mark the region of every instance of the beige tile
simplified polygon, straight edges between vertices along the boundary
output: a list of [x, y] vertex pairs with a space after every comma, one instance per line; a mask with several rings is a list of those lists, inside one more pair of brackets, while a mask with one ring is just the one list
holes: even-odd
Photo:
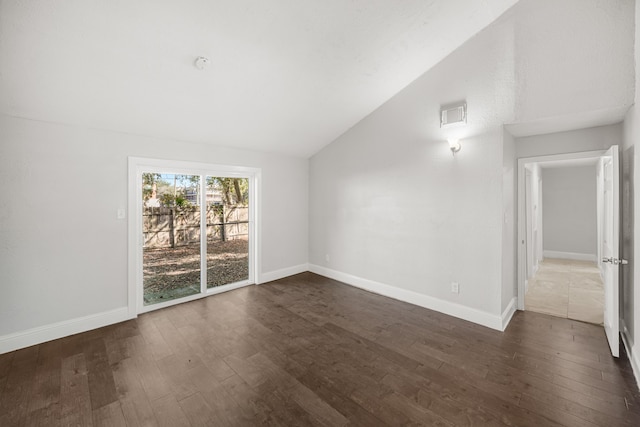
[[593, 261], [570, 260], [569, 260], [568, 259], [568, 264], [572, 269], [579, 268], [587, 267], [592, 268], [596, 268], [597, 270], [597, 263]]
[[567, 271], [539, 271], [535, 276], [535, 281], [547, 281], [559, 283], [564, 283], [568, 284], [571, 280], [571, 273]]
[[569, 290], [569, 304], [592, 305], [597, 308], [603, 306], [604, 302], [604, 292], [599, 290], [582, 289], [578, 288], [570, 287]]
[[604, 288], [597, 265], [593, 262], [553, 259], [545, 259], [540, 265], [537, 274], [529, 281], [529, 285], [525, 300], [525, 309], [542, 313], [598, 324], [603, 324]]
[[599, 273], [594, 274], [590, 273], [583, 273], [577, 274], [573, 273], [571, 276], [570, 285], [572, 288], [594, 290], [604, 292], [604, 285], [602, 281]]
[[569, 293], [568, 318], [594, 323], [601, 324], [603, 323], [604, 300], [604, 293], [599, 290], [594, 290], [570, 288]]
[[539, 264], [537, 273], [546, 272], [564, 272], [569, 271], [569, 267], [566, 263], [550, 262], [544, 261]]
[[527, 310], [559, 317], [568, 318], [567, 304], [558, 303], [556, 304], [546, 304], [542, 302], [535, 300], [530, 300], [525, 303], [525, 310]]
[[563, 266], [570, 266], [575, 261], [563, 259], [549, 258], [545, 258], [540, 264], [541, 267], [556, 266], [558, 265]]
[[567, 310], [569, 294], [569, 284], [551, 281], [541, 280], [537, 280], [530, 284], [525, 300], [525, 309], [528, 310], [565, 317], [567, 316]]
[[525, 306], [525, 310], [532, 311], [539, 313], [546, 314], [558, 317], [568, 318], [567, 306], [559, 307], [555, 307], [544, 305], [538, 305], [526, 303]]
[[582, 310], [572, 311], [570, 306], [568, 313], [568, 318], [571, 319], [594, 324], [603, 325], [603, 314], [588, 310]]
[[597, 268], [577, 268], [576, 269], [572, 269], [570, 270], [572, 271], [570, 272], [580, 274], [578, 273], [591, 274], [599, 275], [600, 273], [599, 269]]
[[547, 296], [557, 296], [555, 295], [568, 296], [569, 291], [570, 283], [568, 282], [553, 280], [549, 280], [539, 279], [534, 282], [529, 288], [529, 293], [533, 293], [535, 294], [542, 293]]

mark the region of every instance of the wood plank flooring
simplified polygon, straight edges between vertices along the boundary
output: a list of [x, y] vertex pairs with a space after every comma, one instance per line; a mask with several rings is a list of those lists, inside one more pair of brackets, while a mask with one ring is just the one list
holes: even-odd
[[338, 426], [432, 425], [445, 426], [640, 426], [640, 395], [623, 348], [619, 361], [610, 356], [602, 327], [530, 312], [517, 312], [505, 333], [365, 292], [309, 272], [260, 286], [252, 286], [143, 315], [134, 320], [0, 355], [0, 426], [251, 426], [255, 425]]

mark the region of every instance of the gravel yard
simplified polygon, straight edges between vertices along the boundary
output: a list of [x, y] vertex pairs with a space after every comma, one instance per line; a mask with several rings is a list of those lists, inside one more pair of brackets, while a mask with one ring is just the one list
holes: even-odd
[[[145, 299], [146, 303], [169, 300], [178, 297], [193, 294], [199, 292], [200, 274], [200, 244], [193, 244], [174, 248], [144, 249], [143, 254], [144, 261], [143, 278]], [[207, 249], [207, 284], [208, 288], [236, 282], [248, 279], [248, 241], [243, 239], [237, 239], [224, 242], [220, 241], [209, 242]]]

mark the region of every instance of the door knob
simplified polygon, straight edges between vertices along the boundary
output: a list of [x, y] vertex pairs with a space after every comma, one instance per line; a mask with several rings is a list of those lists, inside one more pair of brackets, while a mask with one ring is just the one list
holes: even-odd
[[606, 257], [602, 259], [602, 262], [606, 263], [610, 263], [614, 265], [626, 265], [628, 264], [628, 260], [624, 259], [619, 259], [610, 257]]

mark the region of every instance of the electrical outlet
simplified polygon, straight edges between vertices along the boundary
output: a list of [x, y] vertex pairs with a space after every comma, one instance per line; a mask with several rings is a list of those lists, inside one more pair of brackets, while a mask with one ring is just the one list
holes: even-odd
[[457, 294], [459, 294], [459, 283], [457, 282], [452, 282], [451, 285], [451, 292]]
[[325, 254], [325, 260], [328, 264], [330, 261], [330, 256], [329, 254]]

